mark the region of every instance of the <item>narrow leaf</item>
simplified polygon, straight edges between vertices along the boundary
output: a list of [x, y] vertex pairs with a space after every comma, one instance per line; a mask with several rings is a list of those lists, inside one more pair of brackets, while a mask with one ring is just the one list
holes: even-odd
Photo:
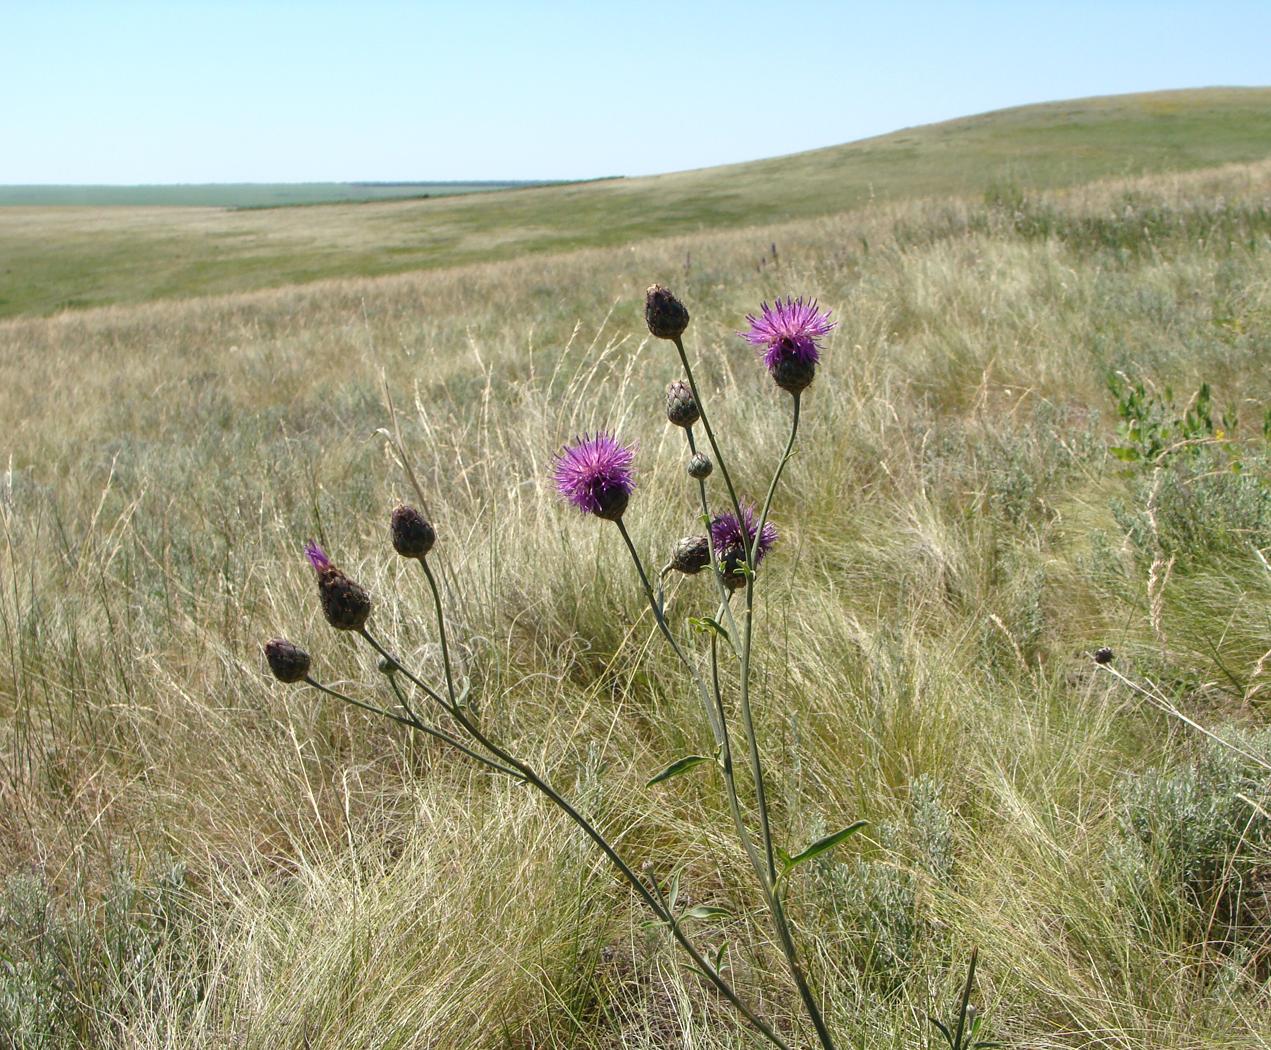
[[720, 917], [731, 917], [731, 912], [724, 908], [704, 905], [697, 905], [685, 913], [682, 918], [687, 919], [701, 920]]
[[790, 858], [786, 864], [787, 868], [791, 868], [814, 858], [838, 845], [866, 826], [869, 822], [860, 820], [837, 832], [819, 839], [800, 853]]
[[691, 755], [682, 758], [672, 763], [665, 769], [646, 783], [646, 787], [651, 786], [680, 775], [690, 770], [701, 763], [709, 761], [707, 757], [699, 755]]

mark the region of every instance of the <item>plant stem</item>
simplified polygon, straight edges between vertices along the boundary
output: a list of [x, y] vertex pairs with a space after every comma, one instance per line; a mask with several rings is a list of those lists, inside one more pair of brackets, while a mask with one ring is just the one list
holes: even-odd
[[[456, 706], [447, 709], [469, 735], [499, 760], [511, 767], [559, 808], [597, 845], [660, 920], [667, 925], [675, 939], [691, 958], [698, 969], [749, 1022], [776, 1046], [784, 1050], [791, 1050], [774, 1030], [746, 1005], [728, 983], [701, 954], [684, 932], [675, 918], [648, 889], [629, 865], [597, 829], [527, 763], [523, 762], [489, 739], [461, 707]], [[407, 669], [397, 664], [408, 678], [444, 705], [441, 700]], [[364, 629], [361, 633], [365, 640], [384, 656], [388, 655], [380, 644]], [[440, 611], [440, 603], [434, 578], [429, 572], [428, 578]], [[648, 582], [641, 565], [641, 575], [648, 589]]]
[[740, 503], [728, 469], [716, 439], [684, 348], [681, 338], [677, 337], [672, 340], [677, 349], [686, 378], [698, 407], [701, 422], [722, 477], [729, 494], [733, 509], [740, 521], [741, 512]]
[[447, 640], [445, 623], [439, 591], [434, 577], [425, 557], [420, 557], [419, 562], [426, 576], [433, 596], [443, 662], [444, 671], [451, 707], [455, 709], [458, 705]]
[[[518, 771], [493, 761], [468, 747], [458, 740], [442, 730], [424, 723], [416, 717], [407, 705], [403, 703], [410, 717], [403, 717], [374, 705], [356, 699], [340, 693], [322, 684], [307, 675], [304, 681], [310, 686], [349, 705], [363, 709], [410, 728], [424, 733], [442, 741], [472, 758], [497, 771], [519, 780], [525, 779]], [[397, 688], [394, 682], [395, 692]]]
[[[786, 464], [792, 456], [800, 419], [800, 394], [794, 394], [790, 433], [784, 452], [776, 467], [746, 555], [746, 606], [744, 611], [742, 647], [739, 672], [740, 686], [739, 708], [748, 745], [751, 774], [755, 787], [759, 821], [759, 832], [765, 852], [766, 877], [760, 877], [776, 931], [789, 970], [824, 1050], [835, 1050], [835, 1045], [798, 958], [796, 947], [776, 884], [777, 878], [774, 851], [761, 758], [753, 722], [750, 700], [750, 680], [756, 574], [754, 570], [762, 535], [778, 484]], [[739, 524], [744, 523], [739, 512]]]

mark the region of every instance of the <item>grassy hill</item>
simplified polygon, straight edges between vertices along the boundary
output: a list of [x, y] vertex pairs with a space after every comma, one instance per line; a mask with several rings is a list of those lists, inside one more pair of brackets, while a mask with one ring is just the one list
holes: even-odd
[[834, 214], [881, 201], [936, 195], [978, 195], [999, 183], [1035, 188], [1070, 185], [1105, 176], [1129, 176], [1256, 160], [1271, 154], [1271, 88], [1196, 90], [1098, 98], [1016, 108], [903, 131], [846, 145], [756, 162], [636, 179], [619, 179], [518, 192], [280, 211], [231, 212], [200, 208], [8, 209], [0, 211], [0, 315], [47, 314], [66, 308], [273, 287], [325, 277], [391, 273], [633, 241], [709, 229], [734, 228]]
[[533, 186], [541, 183], [506, 180], [491, 182], [449, 182], [245, 183], [134, 185], [0, 185], [0, 207], [25, 206], [182, 206], [228, 208], [265, 208], [345, 202], [359, 203], [374, 200], [428, 198]]

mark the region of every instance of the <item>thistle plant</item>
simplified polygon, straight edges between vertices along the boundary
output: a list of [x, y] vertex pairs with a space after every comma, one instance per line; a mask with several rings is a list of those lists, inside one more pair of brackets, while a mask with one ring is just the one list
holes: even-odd
[[[815, 988], [804, 967], [785, 905], [794, 869], [831, 849], [865, 826], [861, 820], [796, 850], [774, 830], [754, 707], [753, 660], [756, 646], [755, 613], [764, 563], [780, 537], [769, 517], [784, 469], [795, 449], [803, 393], [814, 379], [822, 340], [835, 326], [813, 300], [789, 298], [762, 305], [741, 336], [754, 346], [777, 388], [789, 395], [790, 434], [760, 504], [739, 493], [682, 340], [691, 320], [686, 307], [667, 289], [656, 284], [646, 293], [646, 320], [651, 334], [674, 344], [680, 375], [666, 387], [666, 418], [684, 434], [692, 513], [702, 528], [672, 543], [668, 564], [653, 576], [625, 524], [636, 490], [636, 448], [603, 431], [573, 439], [555, 456], [551, 478], [559, 497], [581, 514], [614, 525], [629, 556], [656, 625], [698, 697], [713, 744], [712, 754], [682, 756], [648, 781], [649, 790], [699, 767], [714, 770], [723, 788], [734, 833], [752, 869], [760, 901], [819, 1047], [836, 1047]], [[417, 509], [400, 505], [391, 515], [390, 538], [397, 555], [418, 562], [432, 599], [444, 681], [434, 683], [403, 665], [372, 632], [373, 599], [314, 542], [304, 552], [315, 574], [322, 613], [332, 627], [357, 637], [379, 655], [379, 666], [394, 702], [387, 706], [331, 689], [313, 675], [310, 654], [288, 641], [275, 638], [264, 647], [270, 669], [281, 682], [302, 684], [434, 738], [490, 769], [534, 787], [585, 833], [703, 977], [772, 1045], [788, 1050], [794, 1045], [741, 996], [721, 971], [720, 958], [708, 959], [689, 932], [688, 919], [699, 925], [719, 916], [719, 909], [678, 907], [679, 873], [661, 869], [654, 859], [638, 864], [531, 765], [499, 741], [496, 729], [485, 723], [453, 664], [441, 594], [429, 561], [439, 534]], [[665, 578], [671, 573], [712, 578], [715, 615], [690, 617], [687, 625], [671, 623], [665, 602]], [[409, 683], [427, 703], [414, 704], [402, 682]], [[735, 694], [736, 705], [726, 704], [725, 693]], [[698, 448], [699, 427], [707, 446]]]

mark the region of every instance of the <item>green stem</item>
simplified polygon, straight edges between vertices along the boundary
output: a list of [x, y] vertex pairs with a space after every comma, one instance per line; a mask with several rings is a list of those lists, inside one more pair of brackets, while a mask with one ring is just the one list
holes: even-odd
[[[746, 1005], [728, 983], [700, 953], [670, 913], [597, 829], [527, 763], [523, 762], [489, 739], [461, 707], [449, 711], [470, 736], [498, 759], [512, 768], [556, 805], [597, 845], [659, 919], [668, 926], [674, 938], [691, 958], [698, 969], [749, 1022], [776, 1046], [784, 1050], [791, 1050], [774, 1030]], [[360, 632], [369, 644], [385, 655], [384, 650], [366, 630]], [[430, 693], [408, 669], [400, 668], [408, 678]]]
[[[730, 646], [736, 654], [740, 656], [737, 640], [739, 633], [729, 600], [730, 593], [724, 581], [723, 572], [711, 549], [711, 569], [719, 596], [723, 613], [726, 617], [730, 634], [729, 638]], [[711, 543], [710, 534], [710, 525], [712, 518], [707, 495], [705, 479], [697, 479], [704, 522], [707, 532], [708, 547]], [[684, 430], [691, 455], [698, 452], [691, 425]]]
[[419, 562], [427, 578], [434, 602], [445, 676], [451, 707], [457, 707], [456, 691], [452, 671], [446, 632], [445, 621], [438, 586], [426, 558], [420, 557]]
[[[471, 749], [455, 738], [443, 731], [427, 724], [418, 719], [399, 693], [399, 697], [408, 713], [409, 717], [403, 717], [374, 705], [356, 699], [340, 693], [307, 676], [304, 681], [312, 687], [347, 704], [373, 713], [412, 729], [417, 730], [442, 741], [472, 758], [493, 769], [519, 780], [525, 778], [517, 771], [495, 762]], [[396, 682], [392, 687], [397, 691]]]
[[750, 700], [750, 680], [756, 574], [754, 570], [765, 524], [783, 471], [792, 454], [798, 431], [801, 399], [799, 394], [794, 394], [790, 434], [784, 452], [775, 470], [746, 555], [746, 604], [743, 621], [743, 634], [739, 673], [740, 683], [739, 708], [748, 745], [751, 772], [755, 787], [759, 821], [759, 831], [765, 853], [767, 877], [764, 888], [776, 932], [789, 969], [824, 1050], [835, 1050], [835, 1045], [798, 958], [797, 949], [776, 887], [777, 875], [762, 763], [753, 722]]
[[681, 339], [677, 336], [673, 341], [677, 349], [686, 378], [698, 407], [701, 422], [715, 459], [715, 465], [719, 470], [727, 488], [734, 512], [740, 517], [741, 512], [740, 503], [728, 469], [716, 439], [707, 414], [704, 402], [698, 388]]

